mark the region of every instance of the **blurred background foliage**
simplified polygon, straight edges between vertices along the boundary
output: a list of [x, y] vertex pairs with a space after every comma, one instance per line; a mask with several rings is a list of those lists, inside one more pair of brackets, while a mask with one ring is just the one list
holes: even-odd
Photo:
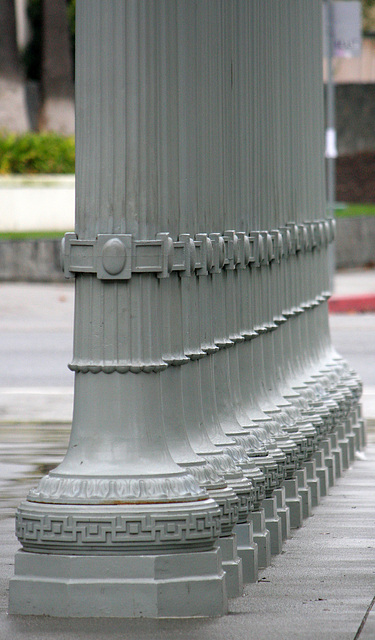
[[362, 0], [363, 29], [364, 33], [371, 34], [375, 35], [375, 0]]
[[6, 134], [0, 136], [0, 174], [72, 174], [75, 170], [75, 145], [74, 136], [66, 137], [53, 132], [29, 132], [22, 134]]

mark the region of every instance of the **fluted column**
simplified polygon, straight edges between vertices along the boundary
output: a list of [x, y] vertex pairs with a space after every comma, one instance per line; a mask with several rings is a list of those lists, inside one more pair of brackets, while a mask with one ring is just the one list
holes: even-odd
[[[23, 548], [11, 586], [11, 611], [68, 616], [141, 616], [222, 615], [227, 608], [225, 576], [216, 542], [223, 529], [230, 533], [238, 515], [238, 499], [221, 476], [196, 456], [184, 435], [182, 401], [168, 396], [168, 378], [161, 378], [164, 371], [189, 359], [170, 338], [170, 311], [165, 305], [171, 296], [178, 302], [179, 274], [169, 274], [173, 258], [173, 243], [183, 231], [196, 231], [195, 213], [180, 220], [180, 155], [184, 154], [184, 130], [179, 139], [180, 57], [183, 76], [187, 63], [180, 3], [111, 0], [77, 1], [77, 108], [76, 221], [75, 234], [67, 234], [63, 251], [66, 274], [76, 276], [74, 352], [70, 367], [75, 375], [74, 414], [69, 448], [63, 462], [40, 481], [17, 511], [17, 534]], [[173, 444], [168, 403], [174, 401], [180, 423]], [[222, 510], [207, 490], [207, 485], [223, 503]], [[43, 568], [38, 569], [39, 554], [44, 554]], [[194, 6], [182, 9], [186, 15], [195, 12]], [[178, 390], [179, 376], [170, 379]], [[165, 276], [171, 280], [165, 296]]]

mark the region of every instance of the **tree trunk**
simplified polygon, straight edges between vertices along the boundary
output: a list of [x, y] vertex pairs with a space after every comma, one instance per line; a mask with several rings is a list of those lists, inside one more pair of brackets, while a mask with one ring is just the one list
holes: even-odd
[[74, 96], [72, 72], [72, 58], [70, 49], [66, 0], [43, 0], [43, 31], [42, 54], [42, 106], [39, 121], [39, 129], [54, 131], [64, 134], [70, 135], [74, 133]]
[[0, 130], [5, 129], [10, 131], [19, 132], [26, 131], [29, 127], [29, 123], [26, 105], [24, 80], [20, 65], [17, 47], [16, 36], [15, 9], [14, 0], [0, 0], [0, 40], [1, 44], [0, 51]]

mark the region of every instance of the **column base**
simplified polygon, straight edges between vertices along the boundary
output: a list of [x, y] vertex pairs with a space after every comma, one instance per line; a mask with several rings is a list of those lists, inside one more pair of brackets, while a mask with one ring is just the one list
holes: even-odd
[[302, 500], [302, 510], [303, 520], [311, 516], [311, 494], [310, 489], [307, 484], [306, 469], [305, 468], [297, 470], [296, 475], [298, 486], [298, 492]]
[[341, 477], [343, 472], [342, 454], [341, 450], [338, 445], [338, 437], [336, 432], [330, 434], [331, 446], [331, 454], [335, 460], [335, 474], [336, 479]]
[[359, 451], [363, 449], [366, 445], [366, 435], [365, 422], [363, 419], [362, 410], [362, 406], [360, 402], [356, 406], [351, 413], [352, 430], [355, 435], [356, 439], [356, 449]]
[[328, 481], [329, 487], [333, 487], [335, 485], [336, 477], [336, 460], [331, 451], [331, 441], [328, 437], [322, 441], [322, 447], [324, 454], [324, 462], [326, 467], [328, 471]]
[[361, 418], [358, 422], [359, 426], [360, 442], [360, 448], [361, 450], [365, 448], [367, 440], [366, 438], [366, 434], [365, 421], [362, 419]]
[[302, 500], [298, 492], [298, 488], [297, 479], [295, 478], [293, 479], [284, 481], [284, 485], [286, 494], [286, 503], [289, 508], [290, 514], [290, 524], [291, 528], [300, 528], [303, 523]]
[[353, 411], [352, 422], [352, 431], [354, 435], [355, 439], [355, 449], [356, 451], [360, 451], [363, 447], [362, 446], [362, 429], [360, 423], [359, 425], [359, 420], [354, 412]]
[[345, 424], [345, 436], [348, 442], [349, 456], [349, 461], [350, 463], [354, 462], [355, 458], [355, 435], [352, 430], [352, 426], [350, 417], [346, 419]]
[[324, 453], [323, 449], [319, 449], [319, 450], [315, 452], [313, 458], [316, 464], [316, 475], [319, 479], [320, 491], [320, 498], [324, 497], [328, 495], [329, 481], [328, 469], [325, 464], [325, 460]]
[[277, 506], [277, 513], [280, 518], [281, 522], [282, 530], [282, 537], [283, 541], [287, 540], [290, 536], [290, 512], [289, 508], [286, 504], [285, 495], [285, 487], [280, 487], [273, 492], [276, 498]]
[[253, 533], [254, 541], [258, 547], [258, 564], [259, 568], [265, 568], [269, 566], [271, 562], [271, 546], [270, 533], [265, 525], [265, 516], [264, 509], [262, 508], [257, 511], [251, 512], [249, 517], [253, 524]]
[[242, 561], [243, 582], [246, 584], [249, 583], [255, 583], [258, 579], [258, 547], [253, 538], [253, 525], [252, 521], [247, 523], [239, 524], [235, 526], [234, 531], [237, 536], [237, 552]]
[[10, 580], [9, 613], [23, 615], [44, 615], [62, 617], [108, 617], [131, 618], [146, 617], [151, 618], [205, 616], [220, 616], [227, 613], [226, 578], [221, 566], [221, 551], [217, 548], [210, 551], [146, 556], [107, 555], [75, 556], [33, 553], [20, 551], [15, 555], [15, 576]]
[[271, 554], [274, 555], [281, 553], [282, 549], [282, 527], [281, 520], [277, 512], [277, 506], [276, 497], [272, 497], [263, 500], [263, 505], [265, 512], [265, 523], [266, 527], [270, 533], [271, 545]]
[[342, 466], [343, 472], [349, 468], [350, 462], [349, 444], [348, 439], [344, 436], [344, 427], [339, 427], [339, 433], [338, 446], [341, 451], [342, 461]]
[[320, 490], [320, 482], [316, 472], [316, 464], [315, 460], [311, 460], [307, 462], [306, 461], [305, 465], [307, 481], [307, 485], [310, 489], [311, 497], [311, 506], [314, 507], [320, 505], [320, 499], [321, 495]]
[[222, 567], [226, 574], [226, 582], [227, 596], [230, 598], [234, 598], [242, 595], [243, 591], [243, 584], [242, 561], [237, 552], [237, 539], [236, 535], [231, 535], [225, 537], [219, 538], [218, 543], [222, 556]]

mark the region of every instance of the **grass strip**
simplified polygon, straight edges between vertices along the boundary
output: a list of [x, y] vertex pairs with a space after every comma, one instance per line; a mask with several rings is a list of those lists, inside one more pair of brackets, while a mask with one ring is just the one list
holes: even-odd
[[336, 218], [352, 217], [365, 216], [371, 216], [375, 215], [375, 203], [348, 203], [339, 208], [335, 209], [335, 214]]
[[7, 241], [12, 240], [16, 241], [29, 240], [62, 239], [65, 233], [61, 231], [25, 231], [23, 232], [0, 232], [0, 241]]

